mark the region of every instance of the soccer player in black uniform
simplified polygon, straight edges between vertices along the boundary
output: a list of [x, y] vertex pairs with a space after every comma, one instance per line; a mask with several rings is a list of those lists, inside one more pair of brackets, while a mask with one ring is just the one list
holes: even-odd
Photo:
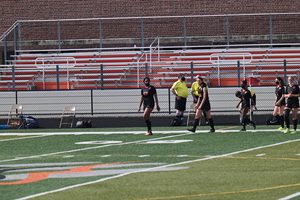
[[[274, 108], [273, 115], [274, 116], [276, 120], [273, 121], [279, 121], [281, 126], [277, 129], [280, 130], [284, 129], [284, 116], [283, 118], [284, 107], [286, 103], [284, 97], [280, 102], [279, 100], [281, 99], [282, 95], [286, 94], [285, 92], [284, 83], [283, 79], [281, 77], [277, 77], [275, 80], [276, 85], [275, 92], [276, 95]], [[279, 102], [278, 103], [278, 104], [275, 103]]]
[[241, 85], [242, 89], [241, 92], [241, 104], [242, 102], [241, 111], [242, 119], [243, 129], [239, 130], [242, 131], [246, 131], [246, 126], [248, 123], [252, 124], [254, 129], [256, 129], [256, 124], [252, 121], [249, 120], [247, 116], [248, 111], [252, 108], [251, 107], [250, 101], [252, 101], [252, 99], [251, 92], [248, 90], [247, 85], [247, 81], [243, 81]]
[[[299, 98], [298, 100], [299, 94], [300, 92], [299, 87], [295, 82], [295, 78], [291, 76], [289, 77], [288, 78], [288, 85], [286, 89], [286, 91], [287, 95], [285, 95], [281, 98], [288, 97], [286, 106], [284, 112], [284, 119], [287, 128], [284, 133], [288, 133], [295, 134], [297, 131], [297, 116], [299, 105]], [[290, 129], [290, 123], [289, 116], [291, 110], [292, 112], [292, 118], [294, 127], [294, 131], [291, 132]]]
[[209, 122], [209, 124], [211, 128], [209, 132], [215, 132], [214, 125], [214, 123], [210, 112], [211, 108], [209, 99], [207, 86], [202, 77], [198, 76], [197, 79], [199, 85], [198, 89], [198, 93], [199, 97], [196, 105], [195, 106], [196, 113], [193, 125], [193, 128], [189, 129], [188, 130], [188, 131], [195, 132], [196, 130], [196, 128], [199, 123], [199, 119], [203, 111], [205, 112]]
[[144, 86], [141, 90], [141, 96], [139, 105], [138, 110], [139, 113], [140, 111], [141, 106], [143, 103], [144, 114], [143, 112], [143, 117], [145, 121], [146, 125], [148, 129], [147, 133], [144, 135], [152, 135], [152, 128], [150, 119], [150, 115], [153, 110], [155, 106], [155, 102], [156, 102], [157, 106], [156, 104], [157, 111], [160, 111], [156, 89], [154, 86], [150, 85], [150, 78], [146, 77], [144, 79], [145, 88]]

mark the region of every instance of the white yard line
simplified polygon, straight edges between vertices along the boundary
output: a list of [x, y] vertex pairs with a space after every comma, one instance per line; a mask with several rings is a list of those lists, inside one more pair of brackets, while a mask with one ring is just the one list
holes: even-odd
[[[80, 135], [85, 134], [83, 135], [92, 134], [101, 134], [105, 135], [114, 134], [145, 134], [145, 131], [113, 131], [111, 132], [50, 132], [44, 133], [46, 132], [36, 133], [0, 133], [0, 135], [15, 135], [19, 136], [34, 135]], [[157, 134], [161, 133], [162, 134], [181, 133], [188, 133], [188, 131], [184, 130], [178, 131], [153, 131], [152, 130], [153, 134]], [[246, 132], [242, 132], [240, 133], [255, 132], [266, 132], [264, 131], [273, 132], [282, 132], [285, 130], [281, 131], [276, 129], [261, 129], [259, 130], [247, 130]], [[216, 130], [216, 132], [214, 133], [209, 133], [211, 134], [220, 133], [237, 132], [241, 132], [238, 130]], [[197, 130], [196, 133], [208, 133], [209, 130]], [[300, 129], [297, 129], [297, 131], [300, 131]]]
[[[127, 175], [136, 173], [149, 171], [151, 170], [179, 165], [195, 162], [200, 161], [208, 160], [216, 158], [228, 156], [240, 153], [247, 152], [251, 151], [268, 147], [271, 147], [279, 145], [297, 141], [300, 141], [300, 139], [295, 139], [297, 140], [292, 140], [278, 143], [274, 144], [257, 147], [240, 151], [238, 151], [221, 155], [213, 156], [199, 159], [182, 162], [161, 166], [145, 169], [143, 169], [132, 172], [125, 173], [110, 177], [104, 178], [98, 180], [70, 186], [61, 188], [60, 189], [44, 192], [20, 198], [20, 199], [17, 200], [23, 200], [32, 198], [48, 194], [66, 190], [69, 189], [86, 185], [97, 183], [116, 178], [122, 177]], [[85, 150], [104, 147], [111, 146], [130, 144], [148, 141], [162, 139], [173, 137], [189, 135], [194, 134], [192, 133], [186, 133], [184, 134], [176, 135], [151, 139], [129, 142], [118, 144], [107, 145], [89, 148], [77, 149], [78, 150], [65, 151], [67, 152], [71, 152]], [[59, 153], [47, 154], [50, 155], [64, 153], [66, 152], [57, 152]], [[224, 132], [233, 132], [227, 130]], [[263, 130], [258, 130], [261, 131]], [[45, 155], [40, 155], [43, 156]]]
[[28, 137], [24, 137], [16, 138], [6, 139], [0, 140], [0, 142], [7, 141], [15, 140], [28, 139], [39, 137], [43, 137], [46, 135], [39, 135], [31, 134], [27, 134], [30, 135], [36, 135], [34, 136]]

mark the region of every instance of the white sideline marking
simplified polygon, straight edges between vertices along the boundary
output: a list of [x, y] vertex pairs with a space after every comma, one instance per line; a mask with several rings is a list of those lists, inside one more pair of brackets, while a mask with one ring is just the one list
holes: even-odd
[[286, 197], [284, 197], [277, 200], [288, 200], [298, 196], [300, 196], [300, 192], [293, 194]]
[[[43, 133], [45, 132], [39, 133], [0, 133], [0, 135], [16, 135], [20, 136], [33, 135], [40, 135], [44, 136], [49, 135], [77, 135], [100, 134], [106, 135], [111, 134], [145, 134], [145, 131], [112, 131], [110, 132], [55, 132]], [[153, 134], [162, 133], [162, 134], [181, 133], [190, 133], [189, 131], [181, 130], [177, 131], [152, 131]], [[253, 132], [266, 132], [264, 131], [272, 132], [270, 131], [277, 132], [284, 132], [276, 129], [257, 129], [255, 130], [247, 130], [246, 132], [242, 132], [242, 133]], [[222, 133], [226, 133], [231, 132], [229, 133], [236, 132], [240, 132], [240, 130], [216, 130], [216, 132], [214, 133], [210, 133], [208, 134]], [[196, 133], [208, 133], [208, 130], [197, 130]], [[300, 129], [297, 129], [297, 131], [300, 131]]]
[[[286, 141], [269, 145], [262, 146], [244, 150], [234, 152], [216, 156], [212, 156], [204, 158], [193, 160], [177, 163], [161, 166], [150, 168], [138, 170], [133, 172], [129, 172], [110, 177], [104, 178], [94, 181], [83, 183], [65, 187], [58, 189], [50, 191], [40, 193], [24, 197], [17, 199], [18, 200], [24, 200], [40, 196], [65, 190], [86, 185], [97, 183], [116, 178], [122, 177], [127, 175], [136, 173], [149, 171], [167, 167], [170, 167], [178, 165], [190, 163], [200, 161], [208, 160], [216, 158], [229, 156], [240, 153], [247, 152], [251, 151], [268, 147], [271, 147], [279, 145], [293, 142], [300, 141], [300, 139], [298, 139], [294, 140]], [[192, 133], [188, 134], [184, 134], [178, 135], [175, 136], [180, 136], [194, 134]], [[126, 144], [135, 143], [137, 142], [127, 142], [129, 143], [124, 143]], [[163, 138], [155, 138], [158, 139], [167, 138], [165, 137], [161, 137]], [[111, 145], [107, 145], [105, 146], [109, 146]]]

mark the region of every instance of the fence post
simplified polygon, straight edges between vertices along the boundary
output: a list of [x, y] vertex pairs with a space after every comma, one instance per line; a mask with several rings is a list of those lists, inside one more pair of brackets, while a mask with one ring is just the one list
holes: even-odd
[[227, 42], [227, 49], [229, 49], [230, 43], [230, 33], [229, 22], [229, 18], [227, 14], [226, 19], [226, 28]]
[[171, 101], [170, 96], [171, 94], [170, 89], [172, 88], [168, 88], [168, 101], [169, 107], [168, 105], [169, 109], [169, 114], [171, 114]]
[[187, 38], [186, 31], [187, 33], [186, 26], [186, 19], [184, 16], [183, 22], [184, 28], [183, 26], [184, 30], [184, 45], [186, 48], [187, 44]]
[[148, 77], [148, 63], [145, 63], [145, 77]]
[[101, 64], [100, 67], [100, 75], [101, 79], [100, 77], [101, 84], [101, 88], [103, 91], [104, 87], [103, 74], [103, 64]]
[[12, 69], [12, 90], [15, 90], [15, 67], [13, 64]]
[[58, 33], [58, 47], [60, 53], [61, 47], [61, 33], [60, 26], [60, 22], [59, 20], [57, 25], [58, 27], [58, 31], [57, 29]]
[[93, 89], [91, 89], [91, 114], [93, 117], [93, 106], [94, 102], [93, 101]]
[[144, 47], [144, 21], [142, 17], [141, 19], [141, 37], [142, 47]]
[[3, 51], [4, 55], [3, 54], [4, 58], [4, 64], [8, 64], [6, 63], [7, 61], [6, 62], [7, 58], [7, 36], [5, 33], [4, 42], [4, 53]]
[[21, 41], [22, 43], [21, 38], [21, 24], [19, 21], [18, 26], [18, 50], [21, 50], [22, 48], [22, 44]]
[[238, 76], [237, 80], [238, 84], [237, 82], [238, 87], [240, 87], [240, 62], [238, 59], [237, 63], [237, 67], [238, 73], [237, 72]]
[[192, 85], [194, 78], [194, 69], [193, 62], [191, 62], [191, 85]]
[[15, 91], [15, 104], [18, 104], [18, 91]]
[[99, 23], [99, 32], [100, 42], [99, 40], [100, 46], [101, 51], [102, 49], [102, 39], [103, 41], [102, 36], [102, 21], [100, 18]]
[[272, 16], [270, 13], [269, 19], [270, 33], [270, 44], [274, 43], [273, 42], [273, 33], [272, 20]]
[[284, 61], [284, 82], [287, 83], [287, 63], [285, 58]]
[[56, 84], [57, 86], [56, 87], [58, 91], [60, 88], [60, 86], [59, 81], [60, 83], [59, 78], [59, 65], [56, 65]]
[[[14, 53], [16, 56], [17, 43], [16, 44], [17, 39], [16, 32], [16, 28], [14, 28], [14, 43], [13, 41], [14, 49]], [[16, 57], [14, 57], [14, 60], [16, 60]]]

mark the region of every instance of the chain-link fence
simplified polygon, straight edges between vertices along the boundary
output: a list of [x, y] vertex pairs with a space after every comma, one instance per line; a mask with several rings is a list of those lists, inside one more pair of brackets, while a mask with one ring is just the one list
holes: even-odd
[[[72, 90], [50, 91], [22, 91], [0, 92], [0, 97], [1, 101], [0, 108], [0, 114], [1, 118], [6, 118], [9, 110], [12, 104], [19, 104], [23, 105], [23, 115], [29, 115], [47, 117], [59, 117], [62, 111], [65, 106], [72, 105], [76, 107], [77, 116], [116, 116], [129, 116], [140, 115], [142, 114], [137, 112], [141, 93], [139, 89], [95, 90]], [[208, 89], [213, 115], [228, 115], [235, 114], [239, 111], [235, 108], [239, 101], [239, 99], [235, 97], [235, 91], [241, 89], [238, 87], [227, 87], [223, 88], [219, 87]], [[275, 96], [275, 87], [250, 87], [257, 94], [257, 114], [271, 114], [273, 108]], [[155, 108], [153, 112], [155, 116], [167, 116], [175, 114], [175, 96], [170, 92], [170, 88], [161, 88], [157, 90], [160, 108], [162, 109], [159, 113]], [[187, 111], [193, 102], [191, 94], [188, 96], [187, 103]]]

